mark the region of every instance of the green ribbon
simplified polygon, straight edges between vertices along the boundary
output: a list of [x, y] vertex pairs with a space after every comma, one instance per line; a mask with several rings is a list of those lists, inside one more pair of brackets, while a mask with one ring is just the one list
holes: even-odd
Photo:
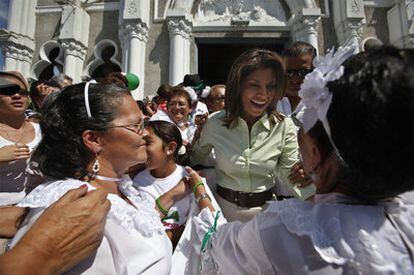
[[216, 232], [217, 223], [219, 216], [221, 212], [219, 210], [216, 214], [213, 225], [206, 233], [203, 238], [201, 247], [201, 251], [204, 252], [206, 251], [207, 245], [210, 241], [212, 236], [213, 236], [214, 232]]
[[177, 222], [179, 221], [179, 216], [178, 211], [174, 211], [173, 213], [162, 220], [172, 219]]
[[196, 86], [191, 87], [196, 91], [201, 89], [204, 88], [204, 83], [202, 82], [200, 83]]

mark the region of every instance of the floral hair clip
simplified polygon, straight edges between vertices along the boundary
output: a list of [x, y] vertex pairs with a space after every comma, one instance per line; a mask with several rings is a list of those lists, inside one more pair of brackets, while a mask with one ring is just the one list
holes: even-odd
[[357, 46], [352, 44], [347, 44], [346, 46], [337, 48], [339, 49], [335, 53], [332, 48], [325, 56], [316, 58], [313, 63], [314, 69], [311, 73], [307, 74], [301, 87], [298, 95], [301, 97], [301, 108], [300, 112], [303, 112], [302, 121], [305, 132], [312, 128], [318, 119], [323, 123], [324, 127], [330, 137], [330, 128], [326, 116], [332, 100], [332, 94], [327, 87], [327, 83], [338, 79], [342, 77], [344, 72], [343, 62], [355, 53]]
[[340, 157], [339, 152], [332, 139], [330, 128], [327, 118], [327, 114], [332, 100], [332, 94], [327, 87], [327, 83], [338, 79], [342, 77], [344, 73], [344, 68], [341, 64], [351, 56], [355, 54], [357, 47], [355, 44], [348, 43], [344, 46], [339, 48], [335, 53], [332, 48], [325, 56], [315, 58], [313, 63], [314, 69], [311, 73], [307, 74], [301, 87], [298, 95], [301, 97], [301, 102], [294, 114], [297, 119], [299, 119], [305, 132], [309, 131], [319, 119], [321, 121], [326, 132], [338, 156]]
[[211, 87], [210, 86], [206, 86], [203, 90], [201, 94], [201, 98], [207, 98], [209, 95], [211, 91]]
[[192, 105], [193, 104], [198, 101], [198, 98], [196, 93], [194, 89], [188, 86], [186, 87], [184, 87], [184, 89], [188, 94], [191, 100]]

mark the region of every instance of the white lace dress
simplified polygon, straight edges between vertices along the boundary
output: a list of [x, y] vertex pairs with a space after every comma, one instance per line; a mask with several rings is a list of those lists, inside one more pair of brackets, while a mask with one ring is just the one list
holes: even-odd
[[[413, 254], [414, 242], [414, 192], [404, 193], [401, 197], [373, 206], [359, 205], [350, 198], [336, 193], [316, 196], [317, 203], [304, 202], [294, 199], [274, 202], [263, 212], [247, 223], [236, 222], [224, 224], [225, 220], [218, 219], [218, 226], [206, 245], [201, 267], [205, 273], [220, 274], [414, 274]], [[206, 208], [193, 221], [200, 240], [206, 239], [206, 232], [211, 231], [215, 216]]]
[[[139, 195], [137, 190], [132, 186], [132, 182], [128, 177], [118, 185], [120, 190], [135, 206], [129, 204], [119, 197], [113, 194], [108, 195], [111, 205], [104, 231], [103, 241], [98, 248], [97, 252], [71, 269], [67, 274], [97, 274], [101, 275], [108, 274], [169, 274], [171, 267], [172, 245], [165, 233], [158, 214], [154, 211], [154, 203], [142, 199]], [[69, 190], [79, 187], [86, 183], [73, 179], [51, 181], [36, 187], [18, 206], [31, 208], [28, 215], [10, 244], [14, 246], [18, 241], [47, 207], [57, 200]], [[89, 190], [94, 189], [91, 185], [87, 184]]]

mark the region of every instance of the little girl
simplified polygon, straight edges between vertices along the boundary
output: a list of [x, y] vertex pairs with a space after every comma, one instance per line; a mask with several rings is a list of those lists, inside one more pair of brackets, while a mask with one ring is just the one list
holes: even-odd
[[148, 133], [146, 137], [147, 151], [147, 156], [146, 169], [135, 176], [133, 180], [135, 187], [139, 190], [141, 195], [151, 199], [155, 200], [155, 204], [158, 209], [163, 215], [162, 221], [167, 232], [172, 232], [180, 227], [186, 222], [188, 214], [190, 208], [191, 198], [190, 194], [177, 201], [168, 209], [157, 199], [176, 185], [187, 173], [183, 167], [176, 164], [175, 160], [180, 154], [185, 152], [180, 132], [176, 125], [172, 123], [164, 121], [150, 121], [146, 129]]

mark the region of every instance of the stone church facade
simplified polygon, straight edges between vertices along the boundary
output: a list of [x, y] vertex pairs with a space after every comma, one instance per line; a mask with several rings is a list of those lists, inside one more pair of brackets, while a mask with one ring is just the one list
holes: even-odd
[[385, 43], [403, 47], [414, 47], [414, 0], [191, 0], [10, 0], [7, 29], [0, 29], [0, 42], [5, 58], [4, 70], [19, 70], [30, 79], [42, 79], [63, 71], [77, 82], [104, 75], [111, 71], [133, 72], [139, 76], [142, 85], [134, 92], [135, 99], [154, 94], [160, 84], [168, 83], [174, 85], [182, 82], [183, 76], [189, 73], [199, 73], [208, 85], [225, 82], [226, 73], [235, 57], [244, 50], [253, 47], [264, 47], [280, 52], [290, 42], [299, 40], [309, 42], [321, 53], [349, 41], [358, 44], [361, 51], [369, 44]]

